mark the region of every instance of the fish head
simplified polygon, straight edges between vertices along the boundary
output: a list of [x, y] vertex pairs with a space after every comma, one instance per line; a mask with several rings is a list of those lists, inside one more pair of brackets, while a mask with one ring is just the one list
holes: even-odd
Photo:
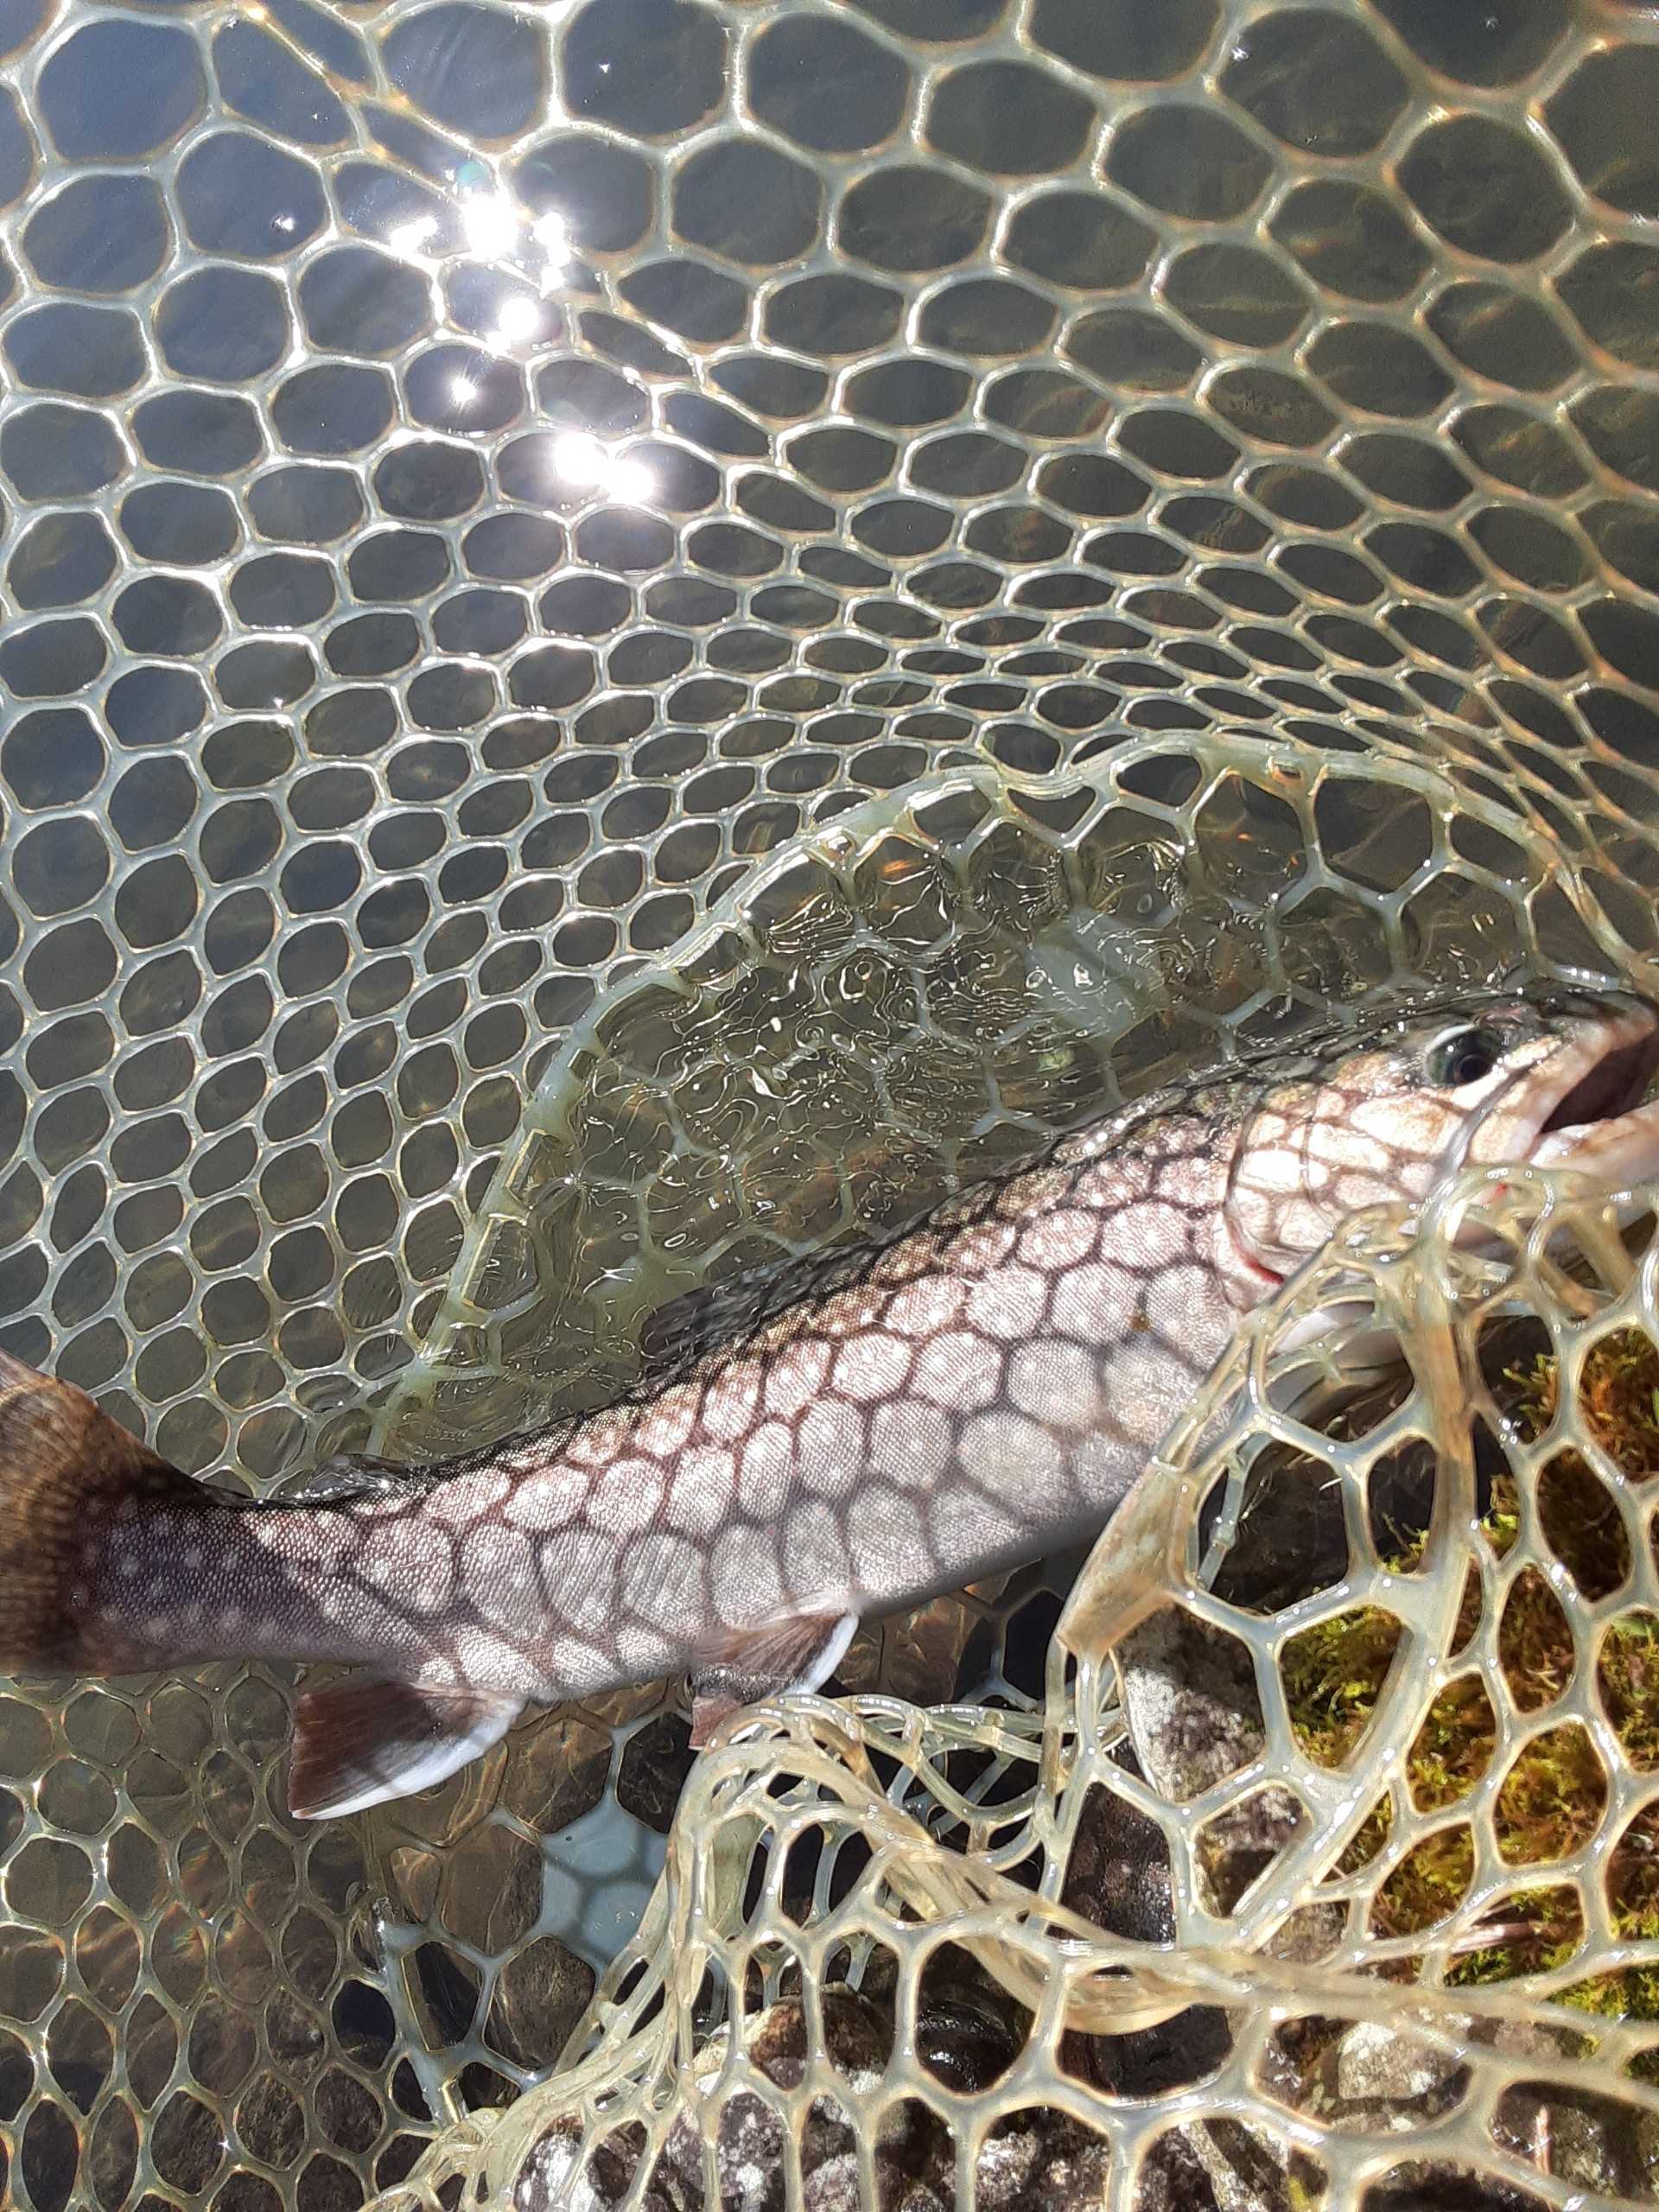
[[1321, 1248], [1346, 1214], [1379, 1203], [1420, 1201], [1459, 1169], [1512, 1163], [1575, 1169], [1611, 1192], [1659, 1175], [1659, 1101], [1643, 1103], [1659, 1066], [1659, 1008], [1632, 992], [1558, 988], [1423, 1003], [1332, 1038], [1285, 1079], [1270, 1082], [1243, 1123], [1231, 1168], [1224, 1211], [1233, 1246], [1252, 1268], [1281, 1277]]

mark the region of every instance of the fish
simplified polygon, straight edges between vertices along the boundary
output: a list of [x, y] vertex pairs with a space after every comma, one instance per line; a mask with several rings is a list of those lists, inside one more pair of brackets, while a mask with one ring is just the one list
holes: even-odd
[[1526, 1163], [1573, 1168], [1611, 1193], [1659, 1173], [1659, 1009], [1635, 991], [1540, 986], [1377, 1010], [1204, 1071], [1061, 1137], [1036, 1161], [973, 1185], [876, 1249], [809, 1264], [799, 1296], [768, 1300], [722, 1344], [694, 1329], [684, 1359], [658, 1364], [622, 1400], [418, 1468], [348, 1454], [324, 1465], [310, 1497], [255, 1503], [181, 1472], [75, 1388], [0, 1352], [0, 1668], [14, 1673], [111, 1675], [249, 1658], [353, 1670], [303, 1684], [296, 1706], [288, 1799], [297, 1817], [342, 1816], [440, 1782], [498, 1741], [524, 1710], [683, 1673], [691, 1681], [695, 1743], [751, 1701], [826, 1683], [858, 1624], [1096, 1535], [1239, 1325], [1359, 1207], [1426, 1198], [1458, 1167]]

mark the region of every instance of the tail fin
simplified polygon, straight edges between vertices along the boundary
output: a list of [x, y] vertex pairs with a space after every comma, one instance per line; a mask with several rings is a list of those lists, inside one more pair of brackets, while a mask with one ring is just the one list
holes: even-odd
[[60, 1669], [109, 1670], [109, 1656], [87, 1650], [72, 1593], [76, 1562], [90, 1528], [109, 1520], [127, 1503], [207, 1501], [200, 1487], [125, 1431], [78, 1387], [43, 1376], [0, 1351], [0, 1670], [49, 1672]]

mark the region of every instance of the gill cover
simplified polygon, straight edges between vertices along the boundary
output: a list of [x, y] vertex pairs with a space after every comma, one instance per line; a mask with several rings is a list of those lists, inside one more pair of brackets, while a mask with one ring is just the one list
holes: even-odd
[[1441, 1179], [1465, 1166], [1546, 1160], [1551, 1164], [1600, 1163], [1618, 1144], [1621, 1160], [1659, 1170], [1659, 1114], [1635, 1110], [1659, 1059], [1659, 1013], [1631, 994], [1553, 990], [1422, 1004], [1342, 1040], [1328, 1039], [1319, 1060], [1264, 1091], [1243, 1128], [1224, 1201], [1230, 1235], [1255, 1263], [1282, 1275], [1321, 1248], [1346, 1214], [1379, 1203], [1421, 1201]]

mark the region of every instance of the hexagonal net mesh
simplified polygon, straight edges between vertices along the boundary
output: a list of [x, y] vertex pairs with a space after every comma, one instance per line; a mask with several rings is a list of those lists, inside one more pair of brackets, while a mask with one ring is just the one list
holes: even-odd
[[[1399, 1208], [1361, 1217], [1252, 1324], [1097, 1546], [1058, 1628], [1042, 1716], [969, 1705], [930, 1713], [887, 1696], [769, 1708], [699, 1762], [681, 1804], [664, 1877], [639, 1935], [605, 1979], [564, 2072], [502, 2117], [456, 2130], [388, 2205], [499, 2202], [573, 2211], [693, 2204], [1111, 2205], [1515, 2206], [1653, 2202], [1659, 2193], [1659, 1929], [1653, 1882], [1659, 1775], [1652, 1670], [1659, 1631], [1659, 1237], [1651, 1215], [1628, 1237], [1611, 1208], [1562, 1178], [1465, 1176], [1417, 1217]], [[1294, 1325], [1334, 1299], [1389, 1336], [1409, 1375], [1341, 1417], [1310, 1421], [1282, 1409], [1310, 1355]]]
[[[1653, 942], [1656, 617], [1653, 23], [1620, 0], [569, 0], [530, 16], [485, 1], [100, 6], [0, 8], [0, 468], [6, 613], [0, 632], [0, 1344], [79, 1382], [180, 1465], [264, 1486], [366, 1436], [416, 1455], [612, 1391], [689, 1325], [828, 1241], [880, 1231], [1106, 1102], [1319, 1012], [1417, 982], [1624, 965]], [[177, 1685], [14, 1684], [0, 1705], [0, 2145], [16, 2202], [327, 2212], [399, 2181], [436, 2125], [507, 2101], [549, 2066], [645, 1899], [687, 1759], [678, 1698], [659, 1688], [547, 1715], [435, 1796], [317, 1834], [282, 1812], [289, 1679], [254, 1667]], [[1058, 1570], [868, 1630], [838, 1678], [847, 1689], [1033, 1698]]]

